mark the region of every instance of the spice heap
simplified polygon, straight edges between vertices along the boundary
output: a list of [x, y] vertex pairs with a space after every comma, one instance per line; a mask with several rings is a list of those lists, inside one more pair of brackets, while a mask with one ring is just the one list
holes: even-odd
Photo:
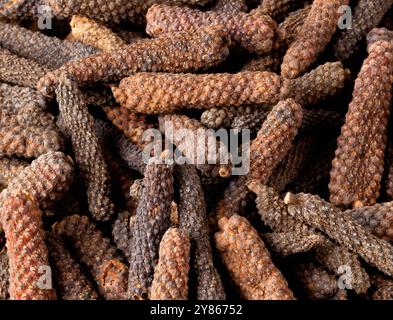
[[264, 300], [296, 300], [393, 299], [393, 136], [390, 112], [392, 103], [393, 59], [392, 1], [298, 0], [82, 0], [0, 0], [0, 299], [127, 300], [214, 300], [237, 299]]

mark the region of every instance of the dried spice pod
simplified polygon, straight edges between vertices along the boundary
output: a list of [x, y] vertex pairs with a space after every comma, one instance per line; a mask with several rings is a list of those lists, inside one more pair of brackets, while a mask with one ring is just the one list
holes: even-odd
[[38, 7], [40, 4], [40, 0], [2, 0], [0, 3], [0, 18], [3, 18], [11, 20], [19, 19], [30, 18], [36, 15], [38, 11]]
[[[143, 180], [144, 188], [137, 208], [136, 219], [133, 229], [133, 235], [132, 240], [129, 246], [130, 262], [130, 266], [128, 286], [128, 291], [131, 298], [136, 299], [144, 299], [149, 297], [149, 291], [153, 278], [154, 268], [157, 263], [159, 244], [163, 235], [170, 225], [171, 203], [173, 195], [173, 166], [164, 164], [156, 164], [152, 161], [146, 167]], [[165, 160], [162, 157], [161, 161]]]
[[255, 9], [251, 12], [259, 13], [258, 14], [268, 15], [270, 16], [277, 21], [278, 20], [279, 20], [283, 17], [289, 12], [293, 11], [296, 7], [299, 7], [304, 4], [304, 0], [263, 0], [261, 4]]
[[4, 158], [0, 158], [0, 185], [2, 185], [6, 187], [12, 179], [19, 175], [29, 164], [27, 161], [22, 160], [13, 158], [3, 157]]
[[186, 158], [186, 162], [196, 165], [203, 175], [216, 177], [215, 176], [227, 177], [231, 175], [231, 157], [228, 150], [222, 141], [217, 141], [216, 134], [203, 126], [198, 120], [190, 118], [184, 115], [165, 115], [159, 117], [159, 130], [165, 135], [165, 139], [174, 144], [177, 148]]
[[84, 103], [80, 92], [76, 84], [63, 75], [59, 82], [61, 82], [56, 90], [57, 99], [61, 115], [65, 125], [70, 134], [76, 161], [86, 184], [89, 207], [89, 209], [95, 219], [100, 220], [108, 220], [114, 212], [114, 206], [111, 199], [111, 185], [110, 178], [101, 147], [94, 130], [94, 119], [89, 113]]
[[266, 71], [270, 72], [279, 73], [282, 60], [282, 56], [281, 52], [275, 50], [272, 54], [265, 56], [258, 57], [251, 60], [246, 63], [241, 70], [241, 71], [245, 72], [246, 71]]
[[341, 60], [348, 60], [358, 48], [359, 42], [366, 37], [369, 32], [380, 23], [385, 14], [393, 4], [393, 0], [359, 0], [356, 7], [355, 7], [352, 19], [352, 27], [344, 30], [337, 41], [334, 48], [336, 57]]
[[377, 275], [373, 275], [371, 278], [372, 285], [375, 289], [374, 290], [370, 295], [370, 299], [375, 300], [393, 300], [393, 280]]
[[42, 214], [35, 201], [27, 194], [23, 192], [11, 195], [5, 198], [2, 203], [0, 220], [5, 233], [6, 239], [7, 253], [9, 260], [9, 289], [10, 299], [17, 300], [45, 300], [56, 299], [56, 294], [51, 285], [51, 279], [43, 277], [43, 273], [48, 275], [49, 264], [47, 248], [45, 242], [45, 234], [42, 223], [41, 216]]
[[286, 78], [293, 79], [297, 77], [316, 61], [320, 53], [322, 53], [327, 45], [330, 41], [337, 27], [340, 15], [339, 11], [339, 7], [348, 4], [348, 0], [315, 0], [312, 4], [311, 9], [295, 41], [292, 43], [284, 57], [281, 69], [282, 76]]
[[25, 127], [17, 125], [17, 126], [11, 125], [13, 126], [2, 126], [0, 130], [0, 156], [18, 156], [28, 158], [35, 158], [52, 151], [60, 151], [63, 147], [63, 141], [58, 132], [51, 129], [47, 129], [42, 127], [32, 127], [34, 126]]
[[304, 235], [294, 231], [294, 232], [288, 231], [290, 232], [276, 233], [267, 233], [260, 235], [270, 250], [283, 257], [294, 254], [300, 253], [307, 252], [323, 243], [325, 239], [322, 235], [314, 234]]
[[287, 97], [292, 98], [302, 105], [316, 104], [318, 102], [328, 97], [333, 96], [338, 93], [343, 89], [346, 80], [350, 74], [350, 70], [344, 68], [341, 62], [328, 63], [319, 66], [313, 70], [299, 78], [289, 81]]
[[44, 76], [48, 70], [37, 63], [35, 61], [24, 58], [19, 57], [16, 55], [5, 49], [0, 49], [0, 81], [2, 81], [26, 87], [36, 88], [36, 86], [40, 78]]
[[186, 232], [176, 228], [169, 228], [164, 234], [160, 243], [159, 254], [159, 259], [154, 272], [154, 278], [152, 283], [150, 296], [151, 300], [187, 300], [188, 296], [188, 273], [190, 268], [189, 264], [190, 258], [190, 245], [189, 238]]
[[143, 174], [145, 170], [146, 165], [143, 153], [141, 149], [136, 145], [131, 142], [127, 139], [122, 136], [117, 139], [116, 144], [116, 150], [121, 158], [127, 165], [129, 169], [137, 171]]
[[133, 111], [152, 114], [175, 112], [187, 108], [209, 109], [214, 107], [241, 106], [249, 104], [277, 104], [285, 92], [281, 93], [282, 80], [277, 74], [266, 72], [244, 72], [232, 74], [226, 73], [202, 74], [145, 73], [142, 72], [122, 80], [117, 88], [113, 86], [112, 90], [116, 100], [120, 105]]
[[225, 293], [220, 276], [214, 265], [206, 209], [204, 195], [199, 176], [194, 166], [190, 165], [177, 166], [176, 175], [179, 184], [179, 189], [180, 199], [178, 204], [179, 220], [179, 228], [186, 231], [189, 235], [192, 248], [191, 254], [193, 263], [191, 267], [196, 277], [196, 298], [199, 300], [225, 300]]
[[141, 23], [144, 21], [144, 17], [149, 7], [156, 3], [173, 3], [194, 5], [207, 3], [211, 0], [148, 0], [144, 1], [134, 0], [121, 0], [117, 1], [103, 2], [100, 0], [81, 0], [77, 1], [69, 0], [44, 0], [44, 3], [50, 6], [55, 15], [61, 18], [70, 18], [75, 15], [81, 15], [104, 22], [117, 24], [123, 21], [127, 21], [137, 23]]
[[337, 141], [338, 145], [335, 158], [332, 163], [329, 187], [331, 202], [337, 205], [360, 207], [375, 203], [379, 195], [384, 163], [384, 155], [387, 137], [387, 127], [390, 110], [393, 62], [393, 42], [379, 41], [368, 48], [369, 56], [364, 62], [356, 80], [353, 95], [353, 99], [348, 109], [345, 123], [341, 130], [341, 134]]
[[247, 7], [246, 0], [218, 0], [216, 4], [212, 9], [211, 11], [213, 11], [219, 13], [232, 13], [243, 12], [247, 11]]
[[118, 216], [114, 222], [112, 226], [112, 234], [113, 240], [119, 250], [123, 253], [125, 257], [129, 260], [130, 256], [128, 250], [131, 241], [132, 235], [132, 226], [135, 222], [134, 216], [135, 212], [129, 211], [122, 211]]
[[183, 6], [171, 6], [162, 4], [150, 6], [146, 16], [147, 21], [146, 32], [150, 35], [156, 37], [163, 33], [167, 33], [179, 31], [196, 31], [205, 26], [209, 26], [213, 27], [220, 26], [226, 34], [230, 36], [233, 41], [247, 51], [259, 54], [264, 54], [271, 51], [275, 41], [277, 24], [268, 16], [257, 14], [248, 14], [240, 11], [235, 13], [222, 11], [219, 12], [209, 11], [204, 12], [199, 10]]
[[296, 266], [294, 271], [298, 285], [306, 298], [313, 300], [323, 300], [331, 298], [336, 294], [339, 289], [338, 286], [336, 277], [334, 275], [330, 274], [323, 268], [319, 266], [312, 262], [307, 263], [303, 263]]
[[383, 239], [387, 241], [393, 242], [393, 202], [387, 202], [385, 203], [379, 203], [372, 206], [368, 206], [361, 208], [349, 210], [344, 211], [344, 213], [352, 218], [352, 219], [379, 238]]
[[379, 239], [368, 232], [359, 224], [354, 221], [350, 216], [346, 215], [329, 203], [314, 195], [304, 194], [297, 194], [287, 193], [284, 200], [288, 207], [288, 212], [297, 219], [323, 232], [343, 246], [360, 255], [366, 261], [388, 275], [393, 276], [393, 246], [383, 240]]
[[46, 233], [46, 241], [49, 251], [49, 260], [53, 269], [54, 279], [60, 298], [64, 300], [94, 300], [98, 299], [98, 295], [90, 282], [83, 273], [80, 266], [75, 261], [61, 239], [52, 233]]
[[39, 107], [43, 110], [47, 108], [47, 102], [45, 98], [37, 91], [27, 87], [16, 86], [4, 83], [0, 83], [0, 97], [3, 99], [2, 102], [1, 114], [8, 113], [13, 113], [18, 112], [28, 106], [34, 106]]
[[72, 159], [60, 152], [49, 152], [34, 160], [33, 160], [31, 164], [24, 169], [14, 178], [9, 183], [7, 189], [3, 190], [0, 195], [0, 199], [4, 199], [10, 195], [22, 192], [25, 192], [31, 196], [42, 207], [53, 201], [60, 199], [68, 189], [73, 179], [74, 172]]
[[82, 16], [74, 15], [70, 23], [71, 29], [71, 36], [73, 39], [73, 41], [78, 41], [87, 45], [89, 45], [99, 49], [105, 52], [109, 52], [121, 49], [126, 43], [119, 36], [106, 26], [86, 17]]
[[6, 247], [5, 249], [4, 247], [0, 252], [0, 300], [4, 300], [9, 299], [9, 264]]
[[144, 115], [134, 113], [131, 111], [123, 107], [103, 107], [108, 119], [133, 143], [137, 145], [142, 149], [143, 149], [147, 142], [142, 139], [145, 131], [153, 127], [148, 121]]
[[216, 65], [225, 60], [229, 53], [226, 39], [220, 30], [212, 28], [205, 28], [195, 32], [179, 32], [153, 39], [147, 39], [136, 42], [114, 52], [101, 53], [65, 64], [62, 68], [49, 73], [39, 81], [37, 87], [45, 96], [51, 96], [56, 86], [58, 79], [62, 72], [67, 72], [71, 78], [79, 83], [90, 83], [116, 81], [140, 71], [186, 72], [195, 71], [201, 69], [206, 69]]
[[126, 297], [128, 268], [118, 257], [116, 253], [116, 248], [112, 246], [109, 239], [104, 237], [94, 224], [90, 222], [87, 216], [74, 215], [66, 217], [59, 222], [54, 224], [52, 228], [54, 233], [58, 235], [71, 244], [78, 259], [89, 271], [97, 283], [99, 291], [106, 299], [125, 299]]
[[259, 108], [255, 108], [249, 113], [245, 113], [241, 114], [241, 113], [234, 117], [231, 126], [231, 128], [240, 130], [247, 129], [251, 130], [253, 132], [258, 132], [261, 127], [263, 123], [266, 119], [271, 110], [271, 107], [265, 106], [267, 107]]
[[267, 183], [274, 169], [283, 158], [292, 145], [292, 142], [297, 133], [302, 121], [302, 110], [301, 106], [291, 99], [280, 101], [273, 109], [272, 109], [254, 141], [252, 142], [250, 152], [250, 178], [257, 179], [263, 183]]
[[[216, 245], [232, 279], [244, 299], [251, 300], [294, 300], [293, 294], [289, 288], [287, 282], [280, 272], [271, 261], [270, 254], [256, 231], [245, 218], [234, 214], [231, 218], [224, 217], [219, 220], [219, 225], [220, 231], [215, 234]], [[258, 268], [254, 268], [257, 264]]]
[[39, 32], [34, 32], [17, 25], [5, 23], [0, 21], [0, 46], [11, 51], [13, 53], [28, 59], [34, 60], [41, 65], [53, 69], [58, 68], [68, 61], [76, 60], [88, 55], [95, 53], [97, 49], [77, 42], [70, 42], [65, 40], [61, 40], [55, 37], [49, 37]]
[[311, 9], [311, 5], [308, 5], [303, 8], [297, 10], [289, 14], [282, 23], [280, 23], [278, 27], [279, 31], [279, 42], [282, 47], [287, 47], [295, 41], [303, 26], [305, 21], [309, 14]]

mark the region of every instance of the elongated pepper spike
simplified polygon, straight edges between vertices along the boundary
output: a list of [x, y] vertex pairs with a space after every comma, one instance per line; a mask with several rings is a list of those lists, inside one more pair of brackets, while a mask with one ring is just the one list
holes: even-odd
[[133, 143], [137, 145], [142, 149], [144, 148], [147, 142], [142, 139], [144, 132], [149, 129], [153, 127], [153, 125], [149, 123], [144, 115], [134, 113], [131, 111], [123, 107], [103, 107], [108, 119]]
[[348, 4], [348, 0], [314, 0], [310, 12], [306, 19], [304, 24], [295, 41], [292, 43], [285, 56], [281, 68], [281, 73], [283, 77], [291, 79], [298, 77], [302, 73], [318, 58], [319, 54], [323, 52], [326, 46], [330, 41], [337, 27], [340, 15], [339, 11], [339, 7]]
[[301, 7], [304, 3], [304, 1], [292, 0], [263, 0], [262, 3], [257, 8], [252, 11], [252, 13], [254, 12], [260, 14], [267, 15], [271, 16], [275, 21], [279, 20], [283, 17], [285, 17], [288, 12], [292, 11], [297, 7]]
[[215, 6], [213, 7], [211, 11], [213, 11], [217, 13], [232, 13], [245, 12], [247, 11], [247, 7], [246, 0], [218, 0]]
[[354, 221], [350, 216], [346, 215], [329, 203], [316, 196], [302, 193], [296, 195], [288, 193], [284, 200], [288, 207], [288, 212], [297, 219], [304, 222], [325, 233], [332, 239], [345, 246], [362, 257], [366, 261], [388, 275], [393, 276], [393, 246], [383, 240], [379, 239], [368, 232], [359, 224]]
[[359, 42], [366, 37], [369, 32], [374, 28], [378, 26], [385, 14], [393, 4], [393, 0], [359, 0], [353, 14], [351, 28], [347, 28], [343, 31], [334, 47], [336, 57], [341, 60], [348, 60], [358, 48]]
[[352, 219], [379, 238], [383, 239], [387, 241], [393, 242], [393, 202], [387, 202], [385, 203], [379, 203], [372, 206], [368, 206], [356, 209], [348, 210], [344, 211], [344, 213], [352, 218]]
[[12, 179], [19, 175], [29, 164], [29, 163], [23, 160], [12, 158], [2, 157], [4, 158], [0, 158], [0, 185], [2, 185], [6, 187]]
[[0, 300], [4, 300], [9, 299], [9, 264], [6, 247], [5, 249], [5, 246], [0, 252]]
[[5, 49], [0, 49], [0, 81], [2, 81], [26, 87], [35, 88], [40, 78], [44, 76], [48, 71], [48, 70], [37, 63], [35, 61], [24, 58], [19, 57], [16, 55]]
[[169, 228], [165, 233], [160, 243], [159, 254], [159, 259], [154, 273], [154, 277], [151, 288], [150, 300], [187, 300], [188, 296], [188, 279], [190, 255], [190, 245], [189, 238], [186, 232], [176, 228]]
[[282, 60], [282, 56], [280, 52], [276, 51], [269, 55], [255, 58], [246, 63], [241, 70], [242, 72], [249, 71], [266, 71], [270, 72], [279, 73]]
[[38, 203], [42, 207], [53, 201], [60, 199], [68, 189], [72, 181], [74, 172], [72, 159], [60, 152], [49, 152], [32, 161], [32, 163], [24, 169], [10, 181], [7, 188], [1, 192], [0, 199], [4, 199], [10, 195], [22, 192], [28, 193], [32, 199]]
[[355, 83], [353, 98], [346, 115], [346, 120], [337, 142], [338, 146], [335, 159], [333, 160], [329, 186], [330, 196], [330, 201], [337, 205], [360, 207], [375, 203], [379, 195], [384, 164], [384, 155], [387, 137], [387, 125], [390, 113], [391, 91], [393, 80], [393, 42], [379, 41], [368, 47], [369, 55], [365, 61]]
[[220, 276], [214, 265], [206, 209], [206, 205], [200, 179], [194, 166], [190, 165], [182, 165], [177, 167], [176, 176], [179, 183], [179, 188], [180, 198], [178, 206], [179, 218], [179, 228], [186, 231], [190, 237], [192, 248], [191, 254], [193, 263], [191, 267], [196, 277], [196, 298], [199, 300], [225, 300], [225, 293]]
[[130, 256], [128, 249], [131, 242], [133, 231], [132, 227], [135, 222], [135, 212], [128, 210], [129, 211], [124, 211], [119, 214], [117, 218], [114, 222], [112, 226], [112, 237], [114, 242], [119, 250], [123, 253], [125, 257], [129, 260]]
[[66, 300], [94, 300], [98, 299], [98, 295], [90, 282], [83, 273], [80, 266], [76, 263], [60, 238], [51, 233], [46, 233], [46, 241], [49, 251], [49, 257], [54, 276], [54, 282], [56, 283], [57, 289], [61, 299]]
[[134, 299], [145, 299], [149, 297], [150, 287], [153, 280], [154, 267], [157, 263], [159, 244], [163, 235], [170, 225], [171, 203], [173, 195], [173, 167], [170, 165], [149, 163], [146, 167], [143, 182], [144, 188], [137, 208], [136, 219], [133, 229], [134, 233], [129, 247], [130, 261], [130, 267], [128, 289], [130, 297]]
[[41, 65], [51, 68], [58, 68], [68, 61], [79, 59], [85, 56], [90, 55], [97, 51], [92, 47], [81, 44], [77, 42], [70, 42], [65, 40], [61, 40], [55, 37], [49, 37], [39, 32], [33, 32], [17, 25], [4, 23], [0, 21], [0, 46], [11, 51], [13, 53], [28, 59], [34, 60]]
[[231, 158], [228, 149], [221, 141], [217, 141], [215, 133], [204, 127], [198, 120], [190, 118], [184, 115], [165, 115], [159, 117], [159, 129], [164, 134], [166, 139], [175, 145], [185, 156], [190, 163], [196, 165], [199, 170], [205, 175], [214, 177], [218, 176], [227, 177], [231, 175]]
[[96, 19], [103, 22], [116, 24], [127, 21], [135, 23], [141, 23], [144, 21], [144, 17], [149, 7], [156, 3], [163, 3], [186, 4], [190, 5], [207, 4], [211, 0], [146, 0], [142, 1], [138, 0], [122, 0], [114, 1], [90, 0], [80, 0], [76, 1], [72, 0], [43, 0], [44, 3], [50, 6], [55, 15], [61, 18], [70, 18], [75, 15], [81, 15], [89, 18]]
[[120, 83], [119, 87], [113, 87], [112, 90], [116, 100], [120, 105], [133, 111], [152, 114], [167, 113], [174, 112], [186, 108], [194, 108], [207, 109], [215, 107], [238, 106], [249, 104], [265, 104], [263, 103], [275, 104], [279, 102], [282, 95], [281, 91], [282, 81], [277, 74], [266, 72], [243, 72], [232, 74], [227, 73], [217, 74], [184, 74], [162, 73], [139, 73], [124, 79]]
[[220, 231], [215, 234], [216, 245], [232, 279], [244, 299], [251, 300], [294, 300], [293, 294], [289, 288], [287, 282], [280, 272], [275, 266], [271, 260], [270, 254], [256, 231], [245, 218], [234, 214], [231, 218], [224, 217], [219, 220], [219, 225]]
[[37, 15], [37, 8], [40, 4], [40, 0], [0, 0], [0, 18], [5, 18], [11, 20], [18, 20], [26, 18], [30, 18]]
[[222, 27], [224, 32], [230, 36], [232, 40], [246, 50], [253, 53], [262, 54], [269, 53], [272, 49], [275, 41], [277, 24], [268, 16], [239, 12], [233, 13], [208, 11], [203, 12], [199, 10], [186, 7], [162, 5], [154, 5], [148, 9], [146, 17], [147, 21], [146, 32], [150, 35], [156, 37], [163, 33], [168, 33], [178, 31], [196, 31], [205, 26], [209, 26], [213, 27], [218, 26]]
[[[10, 284], [9, 288], [10, 298], [14, 300], [41, 300], [56, 299], [56, 294], [51, 286], [47, 287], [48, 283], [42, 283], [42, 271], [50, 268], [45, 240], [45, 234], [42, 223], [41, 214], [36, 202], [28, 195], [23, 193], [19, 193], [15, 195], [11, 195], [4, 199], [1, 208], [0, 220], [5, 233], [6, 239], [7, 253], [9, 260], [9, 272], [10, 276], [9, 280]], [[46, 279], [46, 281], [51, 282], [51, 279]]]
[[283, 158], [292, 145], [292, 142], [296, 135], [301, 124], [302, 118], [302, 110], [301, 106], [291, 99], [280, 102], [272, 109], [254, 141], [251, 143], [250, 158], [250, 177], [258, 180], [266, 184], [274, 169]]
[[286, 47], [290, 45], [295, 41], [299, 34], [309, 14], [311, 9], [311, 5], [307, 5], [307, 6], [303, 8], [293, 12], [288, 15], [282, 23], [280, 23], [278, 27], [279, 31], [279, 42], [281, 46]]
[[73, 16], [70, 23], [71, 29], [71, 34], [74, 41], [78, 41], [87, 45], [89, 45], [99, 49], [105, 52], [109, 52], [118, 50], [127, 44], [109, 28], [91, 19], [81, 16]]
[[114, 212], [114, 206], [110, 197], [111, 193], [110, 178], [101, 147], [94, 130], [94, 119], [89, 113], [81, 98], [81, 94], [76, 84], [63, 75], [59, 86], [56, 90], [57, 98], [61, 115], [65, 125], [70, 134], [77, 164], [85, 181], [90, 211], [95, 219], [100, 220], [108, 220]]
[[144, 159], [142, 150], [136, 145], [132, 143], [126, 138], [124, 136], [120, 136], [116, 142], [116, 150], [122, 160], [126, 163], [128, 168], [139, 172], [143, 174], [145, 170], [146, 166]]
[[[52, 96], [60, 75], [65, 70], [71, 78], [79, 83], [83, 83], [116, 81], [140, 71], [185, 72], [190, 72], [208, 68], [216, 65], [225, 60], [229, 53], [226, 39], [220, 30], [212, 28], [205, 28], [195, 32], [181, 32], [173, 33], [154, 39], [147, 39], [136, 42], [114, 52], [101, 53], [65, 64], [62, 68], [49, 73], [39, 81], [37, 87], [44, 95]], [[150, 58], [154, 55], [154, 59]]]
[[85, 265], [97, 283], [99, 291], [106, 299], [126, 299], [127, 281], [128, 268], [118, 257], [116, 253], [116, 248], [112, 246], [109, 239], [104, 237], [94, 224], [90, 222], [87, 216], [72, 215], [66, 217], [61, 221], [53, 225], [52, 229], [54, 233], [60, 236], [67, 242], [71, 244], [77, 257], [82, 264]]

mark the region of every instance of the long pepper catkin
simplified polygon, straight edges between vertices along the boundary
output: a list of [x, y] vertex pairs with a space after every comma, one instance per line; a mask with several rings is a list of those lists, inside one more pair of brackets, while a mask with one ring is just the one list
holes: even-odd
[[76, 256], [79, 260], [89, 271], [98, 285], [99, 292], [107, 299], [126, 299], [128, 267], [121, 261], [117, 255], [115, 247], [111, 244], [109, 239], [104, 237], [94, 224], [90, 222], [87, 216], [72, 215], [66, 217], [59, 222], [53, 225], [53, 229], [54, 233], [60, 236], [73, 247]]
[[288, 193], [285, 198], [285, 202], [288, 206], [288, 212], [297, 219], [304, 222], [325, 233], [332, 239], [356, 253], [360, 255], [364, 260], [390, 276], [393, 274], [393, 246], [387, 242], [376, 237], [367, 231], [359, 224], [354, 221], [349, 215], [345, 215], [331, 204], [323, 200], [317, 196], [306, 194], [294, 194]]
[[129, 246], [130, 262], [130, 268], [128, 286], [128, 291], [131, 298], [136, 299], [145, 299], [149, 297], [151, 284], [153, 280], [154, 267], [157, 264], [159, 244], [164, 233], [170, 225], [171, 203], [173, 195], [173, 165], [149, 163], [145, 169], [143, 182], [144, 186], [140, 200], [137, 208], [136, 219], [133, 229], [133, 235], [132, 240]]
[[49, 37], [39, 32], [34, 32], [17, 25], [5, 23], [0, 21], [0, 46], [22, 57], [33, 60], [40, 64], [49, 68], [58, 68], [68, 61], [79, 59], [85, 56], [95, 53], [97, 50], [92, 47], [76, 42], [70, 42], [65, 40], [61, 40], [55, 37]]
[[297, 7], [303, 6], [304, 2], [303, 0], [263, 0], [261, 4], [255, 9], [251, 12], [255, 12], [259, 14], [269, 15], [270, 16], [277, 21], [278, 20], [279, 20], [289, 12], [293, 10]]
[[293, 294], [289, 288], [287, 282], [271, 260], [270, 254], [256, 231], [245, 218], [234, 214], [231, 218], [224, 217], [219, 220], [219, 225], [220, 231], [215, 234], [216, 245], [232, 279], [244, 299], [251, 300], [294, 300]]
[[184, 115], [165, 115], [159, 117], [159, 129], [164, 134], [166, 139], [172, 143], [185, 155], [187, 162], [196, 165], [199, 170], [205, 175], [214, 177], [219, 175], [223, 177], [228, 177], [231, 173], [231, 158], [228, 150], [222, 141], [218, 141], [214, 132], [204, 127], [198, 120], [190, 118]]
[[375, 203], [379, 195], [384, 164], [384, 155], [387, 137], [387, 125], [390, 112], [391, 88], [393, 81], [393, 42], [377, 41], [368, 48], [369, 56], [364, 62], [356, 81], [352, 101], [347, 112], [344, 126], [342, 127], [335, 158], [332, 163], [329, 186], [330, 200], [333, 204], [359, 207]]
[[0, 300], [4, 300], [9, 299], [9, 264], [6, 247], [5, 249], [5, 246], [0, 252]]
[[35, 201], [27, 194], [22, 192], [6, 197], [2, 203], [0, 220], [5, 233], [6, 239], [7, 253], [9, 260], [9, 287], [10, 299], [19, 300], [41, 300], [56, 299], [56, 294], [51, 285], [52, 281], [51, 276], [47, 248], [45, 242], [45, 234], [41, 218], [42, 214]]
[[124, 211], [120, 213], [114, 222], [112, 226], [112, 237], [114, 242], [119, 250], [123, 253], [125, 257], [129, 260], [130, 256], [128, 251], [131, 240], [132, 239], [133, 231], [132, 227], [135, 221], [136, 216], [135, 215], [135, 211], [127, 210], [129, 211]]
[[280, 23], [278, 27], [279, 31], [279, 43], [283, 46], [287, 47], [288, 46], [295, 41], [305, 22], [309, 14], [311, 9], [311, 5], [307, 5], [307, 6], [303, 8], [293, 12], [288, 15], [282, 23]]
[[248, 51], [260, 54], [264, 54], [271, 51], [275, 41], [277, 24], [268, 16], [257, 14], [249, 14], [242, 12], [219, 12], [209, 11], [203, 12], [199, 10], [186, 7], [162, 5], [154, 5], [149, 8], [146, 17], [147, 21], [146, 32], [152, 36], [158, 36], [163, 33], [168, 33], [178, 31], [196, 31], [205, 26], [209, 26], [213, 27], [217, 26], [221, 27], [223, 31], [230, 36], [233, 41]]
[[154, 277], [151, 288], [150, 300], [187, 300], [188, 296], [188, 279], [190, 256], [190, 245], [189, 238], [186, 232], [176, 228], [170, 228], [165, 233], [160, 243], [158, 263], [155, 268]]
[[312, 4], [311, 9], [295, 41], [292, 43], [285, 56], [281, 68], [281, 73], [283, 77], [292, 79], [297, 77], [316, 61], [320, 53], [322, 53], [336, 31], [340, 15], [339, 10], [340, 6], [348, 4], [348, 0], [315, 0]]
[[26, 87], [30, 87], [35, 89], [39, 79], [43, 77], [48, 71], [45, 67], [43, 67], [36, 62], [28, 59], [19, 57], [16, 55], [5, 49], [0, 49], [0, 81], [2, 81]]
[[114, 206], [111, 199], [111, 185], [110, 178], [100, 144], [94, 131], [94, 119], [89, 113], [84, 103], [80, 92], [76, 84], [63, 75], [59, 86], [56, 90], [57, 98], [61, 115], [65, 125], [70, 134], [76, 161], [86, 184], [90, 211], [96, 220], [108, 220], [114, 212]]
[[86, 17], [80, 16], [73, 16], [73, 17], [70, 23], [71, 29], [71, 34], [73, 39], [85, 44], [95, 47], [105, 52], [109, 52], [117, 50], [121, 48], [127, 44], [109, 28], [93, 20]]
[[29, 164], [27, 161], [11, 158], [6, 157], [2, 157], [1, 159], [0, 157], [0, 184], [6, 187], [12, 179], [19, 175], [20, 172], [26, 168]]
[[225, 293], [220, 276], [214, 265], [208, 224], [204, 194], [199, 177], [195, 168], [193, 165], [181, 165], [176, 168], [176, 176], [178, 180], [180, 197], [178, 204], [179, 220], [179, 228], [188, 232], [191, 242], [192, 249], [191, 254], [193, 263], [191, 267], [196, 276], [196, 298], [199, 300], [225, 300]]
[[61, 299], [68, 300], [94, 300], [98, 299], [98, 295], [89, 280], [85, 276], [80, 266], [75, 261], [68, 250], [66, 249], [65, 245], [61, 239], [52, 233], [46, 233], [46, 241], [48, 248], [49, 259], [53, 270], [54, 282], [55, 284]]
[[61, 69], [48, 73], [38, 84], [38, 88], [43, 94], [51, 96], [61, 73], [65, 71], [69, 74], [71, 78], [79, 83], [116, 81], [140, 71], [185, 72], [190, 72], [208, 68], [216, 65], [225, 60], [229, 53], [227, 44], [227, 40], [219, 29], [209, 28], [204, 28], [195, 32], [179, 32], [173, 33], [154, 39], [147, 39], [136, 42], [114, 52], [102, 53], [98, 54], [65, 64]]
[[380, 23], [385, 14], [393, 4], [393, 0], [359, 0], [353, 12], [352, 23], [351, 28], [344, 29], [343, 31], [334, 47], [336, 56], [341, 60], [348, 60], [358, 48], [359, 42], [365, 38], [370, 31]]
[[143, 174], [146, 167], [146, 164], [142, 150], [136, 145], [131, 142], [126, 138], [124, 136], [120, 136], [116, 142], [116, 150], [120, 157], [127, 165], [129, 169], [137, 171]]

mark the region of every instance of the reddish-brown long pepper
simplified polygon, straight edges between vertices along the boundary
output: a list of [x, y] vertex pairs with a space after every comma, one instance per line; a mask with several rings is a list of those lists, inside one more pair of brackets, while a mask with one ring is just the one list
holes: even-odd
[[152, 36], [158, 36], [163, 33], [168, 33], [178, 31], [196, 31], [202, 27], [207, 26], [218, 26], [222, 27], [224, 32], [230, 36], [233, 40], [243, 48], [251, 52], [259, 54], [264, 54], [271, 51], [275, 41], [277, 25], [270, 17], [258, 14], [249, 14], [242, 12], [217, 12], [211, 11], [203, 12], [199, 10], [186, 7], [162, 5], [154, 5], [148, 9], [146, 17], [147, 21], [146, 32]]
[[36, 202], [27, 194], [23, 193], [8, 196], [2, 203], [0, 219], [6, 236], [7, 253], [9, 260], [10, 287], [9, 288], [10, 298], [18, 300], [39, 300], [56, 299], [56, 294], [52, 287], [51, 282], [52, 282], [47, 250], [45, 242], [45, 234], [42, 223], [41, 216], [42, 214], [38, 207]]
[[368, 47], [369, 55], [365, 61], [355, 83], [353, 98], [348, 110], [345, 123], [341, 130], [341, 134], [338, 140], [338, 146], [330, 175], [329, 189], [330, 193], [330, 201], [335, 204], [340, 205], [359, 207], [375, 203], [379, 195], [384, 163], [384, 155], [387, 137], [387, 125], [390, 112], [391, 88], [393, 81], [393, 42], [377, 41]]

